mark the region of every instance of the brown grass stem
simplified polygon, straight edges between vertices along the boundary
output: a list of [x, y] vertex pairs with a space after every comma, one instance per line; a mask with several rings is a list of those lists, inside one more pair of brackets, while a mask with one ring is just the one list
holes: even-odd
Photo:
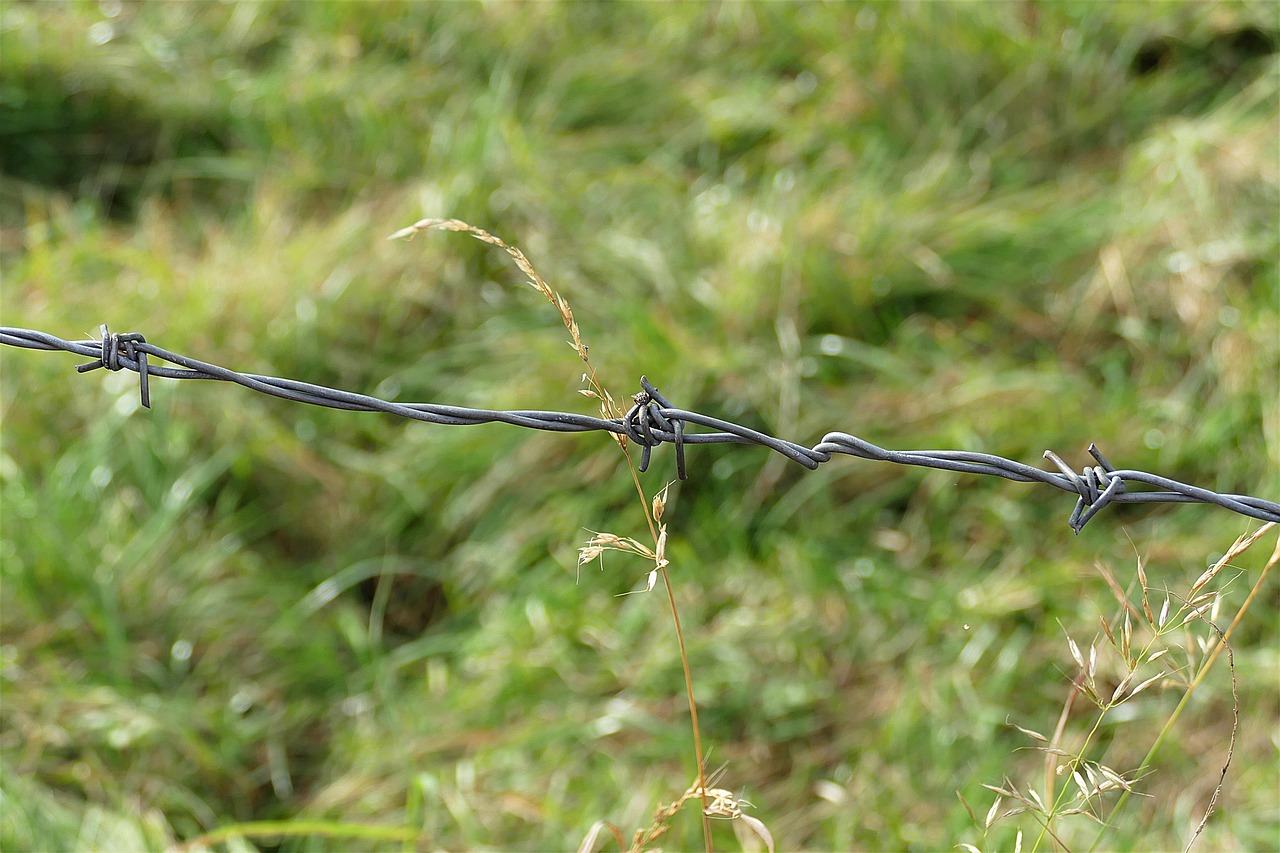
[[[526, 277], [530, 286], [545, 297], [557, 311], [571, 338], [570, 343], [588, 371], [583, 377], [591, 389], [582, 393], [597, 400], [604, 417], [621, 417], [622, 413], [607, 390], [599, 381], [596, 370], [589, 360], [589, 348], [584, 342], [568, 301], [551, 287], [519, 248], [511, 245], [490, 232], [456, 219], [426, 218], [396, 232], [389, 239], [409, 238], [422, 231], [439, 230], [468, 233], [480, 241], [499, 248], [508, 254]], [[615, 436], [615, 441], [624, 455], [645, 515], [646, 522], [653, 541], [656, 569], [661, 575], [667, 594], [679, 648], [689, 706], [697, 768], [697, 787], [702, 807], [702, 822], [705, 850], [709, 853], [713, 850], [707, 785], [692, 673], [673, 589], [663, 556], [664, 540], [640, 480], [624, 436]]]
[[666, 590], [679, 646], [693, 731], [696, 758], [698, 763], [698, 786], [702, 804], [701, 817], [703, 828], [705, 850], [710, 853], [713, 848], [711, 837], [710, 818], [708, 814], [708, 799], [705, 770], [698, 717], [691, 671], [672, 585], [665, 567], [660, 571]]
[[[667, 594], [679, 648], [688, 700], [697, 766], [697, 780], [702, 808], [702, 820], [705, 850], [709, 853], [713, 850], [704, 759], [693, 681], [687, 651], [672, 585], [666, 567], [662, 565], [660, 572]], [[644, 491], [628, 448], [619, 443], [626, 459], [633, 483], [638, 493], [648, 527], [656, 548], [659, 538], [649, 501]]]

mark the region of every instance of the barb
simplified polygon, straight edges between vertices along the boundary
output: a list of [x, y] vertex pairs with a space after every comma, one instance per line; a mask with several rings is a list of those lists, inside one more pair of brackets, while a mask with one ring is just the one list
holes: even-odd
[[[241, 373], [160, 348], [136, 333], [116, 334], [101, 326], [101, 341], [68, 341], [40, 331], [0, 326], [0, 345], [39, 350], [72, 352], [92, 360], [75, 368], [82, 373], [100, 368], [138, 372], [142, 405], [150, 408], [149, 377], [228, 381], [267, 395], [302, 403], [350, 411], [382, 412], [429, 423], [454, 426], [498, 423], [553, 432], [604, 431], [625, 436], [642, 448], [640, 471], [647, 471], [653, 448], [665, 443], [674, 445], [679, 479], [687, 479], [685, 447], [691, 444], [751, 444], [766, 447], [812, 470], [839, 454], [880, 461], [1045, 484], [1078, 496], [1068, 524], [1077, 534], [1100, 510], [1113, 503], [1209, 503], [1261, 521], [1280, 522], [1280, 503], [1244, 495], [1222, 494], [1142, 471], [1114, 468], [1092, 443], [1088, 450], [1096, 463], [1076, 473], [1057, 454], [1047, 450], [1044, 455], [1059, 470], [1047, 471], [991, 454], [952, 450], [889, 451], [848, 433], [832, 432], [812, 449], [729, 421], [675, 407], [642, 375], [640, 392], [633, 397], [634, 404], [624, 417], [607, 419], [566, 412], [527, 410], [496, 411], [428, 403], [397, 403], [361, 394], [283, 378]], [[708, 428], [712, 432], [689, 432], [686, 425]], [[1149, 490], [1129, 491], [1130, 484], [1148, 486]], [[173, 367], [154, 364], [149, 358], [169, 363]]]

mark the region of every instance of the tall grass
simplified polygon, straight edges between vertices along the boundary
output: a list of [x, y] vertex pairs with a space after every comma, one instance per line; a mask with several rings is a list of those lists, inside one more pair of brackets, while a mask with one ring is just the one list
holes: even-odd
[[[556, 328], [560, 307], [531, 300], [503, 254], [468, 240], [385, 241], [389, 229], [422, 216], [455, 216], [521, 246], [588, 330], [597, 385], [625, 398], [644, 372], [673, 400], [807, 443], [836, 428], [894, 447], [961, 447], [1035, 461], [1047, 447], [1075, 462], [1091, 440], [1114, 461], [1227, 491], [1280, 495], [1280, 317], [1275, 28], [1268, 4], [684, 5], [6, 4], [0, 9], [0, 314], [5, 324], [86, 336], [101, 323], [222, 364], [390, 396], [496, 408], [595, 407]], [[1276, 842], [1274, 624], [1264, 542], [1233, 558], [1212, 583], [1235, 666], [1204, 669], [1218, 634], [1201, 620], [1158, 622], [1166, 588], [1192, 602], [1194, 582], [1252, 525], [1209, 507], [1113, 507], [1074, 538], [1061, 497], [1010, 484], [845, 460], [810, 473], [750, 447], [689, 448], [691, 476], [664, 497], [669, 600], [639, 594], [652, 567], [609, 552], [602, 572], [579, 570], [579, 548], [598, 530], [658, 549], [647, 518], [674, 465], [660, 447], [640, 501], [626, 462], [609, 441], [488, 426], [454, 429], [302, 407], [213, 385], [156, 383], [145, 413], [127, 376], [79, 376], [56, 354], [0, 351], [0, 848], [159, 849], [201, 838], [234, 849], [575, 848], [588, 836], [665, 827], [655, 845], [705, 848], [702, 797], [667, 815], [697, 773], [726, 772], [698, 787], [748, 799], [781, 848], [875, 849], [1030, 846], [1046, 823], [1070, 850], [1092, 846], [1098, 829], [1072, 799], [1105, 765], [1146, 797], [1101, 790], [1085, 798], [1108, 826], [1099, 848], [1183, 848], [1215, 799], [1196, 849], [1266, 849]], [[1107, 703], [1139, 650], [1141, 684], [1171, 658], [1180, 669], [1105, 712], [1088, 700], [1068, 636]], [[667, 625], [679, 612], [705, 754], [692, 757], [686, 669]], [[983, 784], [1040, 795], [1045, 810], [1012, 815]], [[1048, 787], [1044, 746], [1010, 724], [1040, 733], [1059, 754]], [[711, 821], [712, 846], [732, 847], [734, 822]]]

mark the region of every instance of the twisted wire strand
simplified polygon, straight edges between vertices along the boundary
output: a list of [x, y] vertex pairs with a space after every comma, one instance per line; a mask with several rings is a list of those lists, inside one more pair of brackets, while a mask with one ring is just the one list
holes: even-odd
[[[149, 377], [227, 381], [280, 399], [349, 411], [382, 412], [433, 424], [462, 425], [497, 423], [555, 432], [605, 431], [625, 437], [642, 448], [640, 471], [648, 470], [653, 448], [665, 443], [674, 445], [679, 479], [687, 479], [685, 448], [687, 444], [751, 444], [766, 447], [813, 471], [836, 455], [1046, 484], [1078, 496], [1068, 524], [1077, 533], [1102, 509], [1113, 503], [1196, 503], [1216, 505], [1251, 518], [1280, 523], [1280, 503], [1245, 495], [1223, 494], [1142, 471], [1114, 468], [1092, 443], [1088, 449], [1096, 464], [1076, 472], [1051, 450], [1043, 455], [1059, 470], [1050, 472], [992, 454], [955, 450], [888, 450], [841, 431], [829, 433], [812, 449], [729, 421], [673, 406], [643, 375], [631, 409], [624, 417], [608, 419], [567, 412], [531, 410], [488, 410], [429, 403], [397, 403], [366, 395], [284, 378], [241, 373], [157, 347], [137, 333], [116, 334], [101, 326], [101, 340], [68, 341], [42, 331], [0, 326], [0, 345], [78, 354], [91, 360], [75, 367], [80, 373], [98, 369], [129, 370], [139, 374], [141, 405], [150, 408]], [[1128, 491], [1130, 483], [1146, 485], [1152, 490]], [[709, 428], [712, 432], [688, 432], [687, 425]], [[152, 364], [152, 358], [177, 366]]]

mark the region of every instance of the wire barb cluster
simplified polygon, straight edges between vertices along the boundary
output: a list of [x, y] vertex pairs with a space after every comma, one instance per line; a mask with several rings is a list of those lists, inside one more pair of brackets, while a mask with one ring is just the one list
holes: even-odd
[[[640, 472], [647, 471], [653, 448], [665, 443], [674, 444], [678, 478], [687, 479], [685, 446], [689, 444], [752, 444], [769, 448], [812, 470], [838, 453], [873, 460], [1046, 484], [1078, 496], [1068, 524], [1077, 533], [1102, 509], [1111, 503], [1210, 503], [1251, 518], [1280, 523], [1280, 503], [1249, 496], [1219, 493], [1141, 471], [1114, 468], [1093, 444], [1088, 449], [1096, 464], [1076, 472], [1051, 450], [1043, 455], [1059, 470], [1050, 472], [992, 454], [950, 450], [889, 451], [848, 433], [832, 432], [811, 448], [708, 415], [676, 408], [643, 376], [631, 410], [622, 418], [607, 419], [574, 413], [530, 410], [496, 411], [427, 403], [396, 403], [361, 394], [283, 378], [240, 373], [156, 347], [138, 333], [116, 334], [101, 326], [101, 341], [68, 341], [40, 331], [0, 326], [0, 345], [40, 350], [70, 352], [92, 359], [76, 367], [80, 373], [102, 368], [138, 372], [142, 405], [150, 408], [149, 377], [229, 381], [258, 392], [297, 402], [351, 411], [377, 411], [435, 424], [462, 425], [497, 423], [556, 432], [604, 431], [624, 436], [641, 448]], [[705, 427], [712, 432], [688, 432], [686, 425]], [[1151, 490], [1129, 491], [1130, 483], [1148, 486]], [[177, 366], [151, 364], [149, 357]]]

